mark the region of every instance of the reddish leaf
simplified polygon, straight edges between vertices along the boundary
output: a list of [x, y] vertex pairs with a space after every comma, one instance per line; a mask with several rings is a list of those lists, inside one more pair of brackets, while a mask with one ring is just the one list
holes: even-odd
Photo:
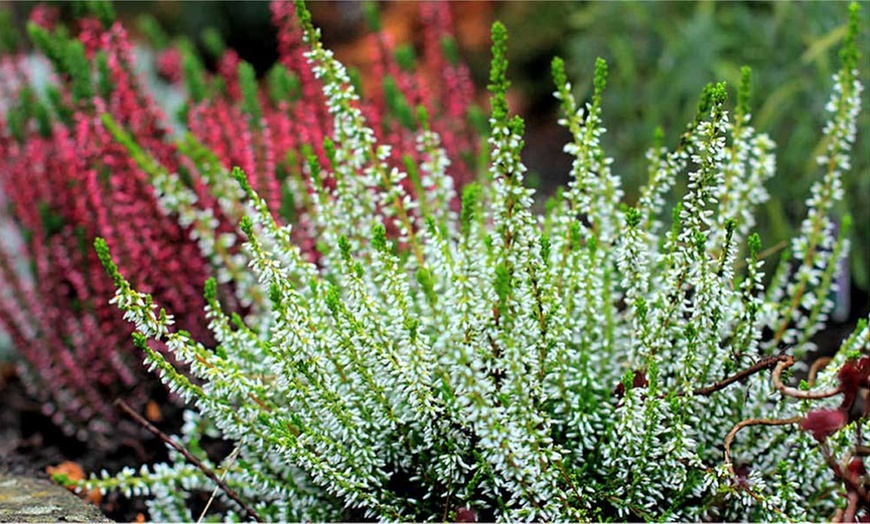
[[472, 509], [465, 507], [463, 507], [456, 510], [455, 517], [455, 522], [477, 522], [477, 513]]
[[867, 396], [867, 389], [870, 385], [870, 357], [862, 357], [862, 358], [845, 362], [838, 373], [838, 378], [840, 382], [840, 390], [843, 394], [843, 400], [839, 408], [848, 413], [850, 421], [859, 420], [867, 415], [870, 404], [865, 401]]
[[822, 409], [809, 412], [800, 424], [800, 428], [811, 433], [813, 437], [820, 443], [824, 442], [826, 438], [845, 426], [848, 422], [848, 413], [839, 409]]
[[863, 459], [857, 457], [853, 457], [850, 461], [846, 469], [846, 472], [850, 479], [859, 484], [859, 478], [864, 475], [866, 475], [866, 470]]

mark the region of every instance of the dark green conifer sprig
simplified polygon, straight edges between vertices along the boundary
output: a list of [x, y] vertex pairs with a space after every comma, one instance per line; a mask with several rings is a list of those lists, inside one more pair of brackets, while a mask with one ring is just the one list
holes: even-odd
[[21, 39], [18, 30], [13, 23], [12, 11], [8, 9], [2, 9], [0, 12], [0, 56], [12, 54], [18, 51]]
[[144, 13], [137, 18], [137, 26], [139, 30], [147, 39], [150, 44], [154, 49], [159, 51], [167, 48], [170, 44], [170, 39], [157, 19], [151, 13]]
[[242, 94], [242, 110], [249, 115], [254, 126], [258, 128], [260, 127], [263, 113], [259, 98], [259, 87], [255, 71], [252, 65], [245, 61], [240, 61], [238, 68], [238, 75], [239, 87]]
[[737, 104], [735, 112], [739, 120], [740, 119], [751, 112], [751, 98], [752, 94], [751, 79], [752, 69], [748, 66], [741, 66], [741, 78], [738, 90]]
[[492, 27], [492, 57], [488, 89], [491, 93], [490, 101], [491, 109], [491, 118], [498, 124], [506, 124], [509, 111], [506, 96], [510, 83], [507, 79], [506, 73], [508, 65], [507, 54], [507, 29], [499, 22], [495, 22]]
[[108, 29], [115, 22], [116, 16], [112, 2], [108, 0], [76, 0], [72, 3], [75, 14], [78, 18], [91, 16], [100, 21], [104, 28]]

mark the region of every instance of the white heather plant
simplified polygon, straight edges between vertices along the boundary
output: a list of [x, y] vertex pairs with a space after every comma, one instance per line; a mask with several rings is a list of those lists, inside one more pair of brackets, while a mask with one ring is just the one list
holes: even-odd
[[[335, 127], [325, 167], [309, 154], [309, 173], [316, 186], [309, 218], [323, 253], [316, 266], [291, 243], [289, 226], [280, 227], [238, 169], [232, 174], [243, 188], [245, 255], [269, 302], [247, 325], [221, 310], [213, 280], [206, 284], [207, 314], [220, 346], [210, 350], [173, 326], [172, 317], [130, 286], [114, 264], [103, 241], [96, 248], [118, 287], [114, 301], [136, 328], [135, 342], [169, 388], [192, 404], [168, 463], [90, 479], [82, 487], [149, 496], [150, 518], [159, 521], [193, 521], [188, 498], [196, 490], [217, 491], [216, 518], [297, 521], [360, 520], [822, 520], [858, 499], [866, 512], [866, 489], [831, 469], [830, 461], [856, 452], [856, 427], [868, 427], [863, 413], [822, 444], [795, 425], [820, 403], [818, 387], [834, 387], [840, 365], [870, 350], [870, 329], [863, 321], [826, 370], [799, 390], [782, 385], [780, 374], [813, 347], [810, 339], [825, 321], [837, 261], [848, 250], [843, 228], [835, 235], [832, 214], [849, 161], [862, 88], [855, 75], [858, 6], [852, 6], [842, 69], [835, 77], [820, 181], [811, 189], [810, 213], [766, 293], [759, 238], [752, 233], [754, 208], [767, 199], [763, 184], [774, 172], [774, 144], [750, 125], [748, 69], [744, 70], [735, 112], [728, 113], [725, 84], [707, 86], [696, 117], [673, 152], [658, 145], [649, 151], [650, 179], [635, 207], [623, 205], [619, 180], [601, 146], [601, 105], [607, 69], [602, 59], [596, 63], [592, 101], [578, 105], [559, 59], [553, 61], [556, 90], [572, 140], [564, 150], [574, 157], [571, 184], [548, 204], [544, 217], [532, 213], [532, 191], [523, 185], [523, 120], [508, 115], [504, 27], [493, 26], [491, 161], [487, 182], [464, 188], [458, 214], [447, 160], [421, 110], [418, 143], [429, 159], [419, 167], [420, 182], [427, 190], [418, 201], [405, 190], [405, 173], [386, 167], [387, 149], [376, 143], [362, 116], [345, 69], [322, 45], [303, 4], [297, 8]], [[208, 457], [200, 443], [206, 434], [233, 441], [236, 449], [227, 457]], [[665, 197], [681, 176], [689, 187], [666, 223]], [[173, 359], [148, 346], [148, 340], [165, 344]], [[316, 183], [334, 178], [334, 190]]]

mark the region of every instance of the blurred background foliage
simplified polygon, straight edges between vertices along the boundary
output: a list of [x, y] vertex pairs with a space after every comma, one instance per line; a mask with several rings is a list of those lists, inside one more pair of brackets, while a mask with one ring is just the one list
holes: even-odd
[[[773, 198], [758, 217], [764, 246], [771, 247], [792, 236], [805, 213], [805, 201], [819, 173], [813, 158], [821, 151], [820, 137], [825, 118], [824, 109], [838, 64], [837, 51], [845, 33], [846, 2], [503, 2], [485, 1], [452, 3], [458, 41], [480, 89], [479, 102], [485, 107], [491, 21], [498, 18], [508, 26], [512, 109], [527, 118], [526, 161], [533, 175], [532, 180], [545, 195], [566, 181], [571, 159], [560, 150], [569, 136], [558, 125], [549, 64], [554, 55], [565, 57], [576, 92], [582, 99], [591, 95], [591, 75], [597, 55], [609, 62], [610, 72], [602, 113], [609, 130], [603, 141], [614, 161], [614, 172], [623, 175], [628, 201], [633, 202], [647, 177], [644, 154], [659, 126], [665, 131], [665, 144], [673, 147], [696, 108], [698, 95], [706, 83], [723, 80], [736, 87], [742, 64], [753, 67], [753, 125], [771, 135], [778, 147], [777, 175], [768, 187]], [[117, 13], [132, 29], [139, 14], [150, 13], [172, 37], [184, 35], [205, 50], [202, 35], [212, 27], [263, 75], [277, 58], [267, 2], [214, 2], [137, 1], [116, 3]], [[867, 291], [870, 280], [870, 107], [866, 90], [852, 172], [844, 179], [848, 198], [842, 209], [853, 213], [851, 280], [860, 295], [852, 302], [866, 315]], [[324, 39], [344, 61], [365, 72], [367, 47], [363, 5], [357, 2], [311, 2], [315, 22], [323, 28]], [[383, 26], [399, 42], [413, 43], [420, 33], [414, 2], [380, 2]], [[862, 2], [861, 80], [870, 87], [870, 2]], [[1, 1], [23, 23], [34, 3]], [[69, 3], [56, 3], [68, 17], [73, 13]]]
[[[623, 174], [629, 200], [636, 198], [638, 186], [646, 180], [644, 153], [657, 126], [664, 128], [667, 145], [674, 146], [696, 108], [698, 94], [707, 82], [726, 79], [730, 86], [738, 86], [742, 64], [753, 68], [753, 126], [769, 133], [778, 146], [777, 174], [770, 184], [771, 199], [759, 218], [762, 238], [768, 247], [792, 236], [806, 211], [805, 203], [811, 184], [820, 175], [814, 159], [821, 151], [820, 140], [833, 74], [839, 66], [837, 52], [845, 32], [846, 2], [593, 2], [589, 3], [553, 3], [543, 10], [535, 3], [514, 3], [504, 6], [501, 18], [512, 31], [515, 79], [522, 88], [542, 100], [551, 88], [541, 80], [547, 72], [536, 65], [554, 53], [565, 57], [577, 91], [583, 96], [591, 96], [591, 74], [595, 56], [605, 57], [611, 68], [603, 105], [603, 119], [609, 130], [603, 141], [614, 161], [614, 172]], [[866, 292], [870, 271], [870, 104], [865, 90], [858, 139], [853, 155], [853, 170], [845, 177], [846, 205], [854, 216], [853, 247], [850, 263], [853, 282]], [[862, 2], [861, 80], [870, 87], [870, 3]], [[524, 30], [531, 27], [550, 28], [546, 31]], [[531, 72], [521, 80], [516, 73]]]

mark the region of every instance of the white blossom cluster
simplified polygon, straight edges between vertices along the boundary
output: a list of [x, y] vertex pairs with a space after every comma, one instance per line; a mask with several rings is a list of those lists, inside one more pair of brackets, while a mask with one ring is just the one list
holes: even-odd
[[[207, 348], [195, 341], [118, 273], [103, 242], [99, 255], [119, 286], [115, 302], [137, 329], [136, 342], [167, 385], [192, 404], [177, 442], [223, 479], [264, 520], [451, 520], [470, 510], [481, 520], [819, 520], [839, 506], [836, 481], [811, 436], [792, 426], [750, 428], [739, 434], [731, 447], [733, 464], [726, 464], [722, 453], [726, 434], [740, 421], [751, 418], [780, 419], [804, 414], [813, 406], [779, 395], [766, 369], [720, 387], [716, 386], [767, 357], [791, 352], [801, 356], [818, 323], [823, 322], [834, 263], [848, 249], [844, 237], [832, 234], [830, 213], [849, 163], [861, 84], [835, 82], [822, 181], [814, 188], [803, 234], [792, 246], [801, 263], [793, 276], [786, 266], [765, 295], [759, 237], [752, 235], [755, 207], [767, 199], [763, 184], [774, 173], [773, 143], [752, 128], [748, 111], [729, 118], [724, 83], [706, 89], [697, 119], [673, 152], [660, 145], [650, 150], [650, 180], [635, 208], [623, 205], [620, 184], [603, 149], [600, 107], [607, 67], [597, 63], [593, 101], [578, 105], [558, 61], [553, 65], [564, 125], [574, 137], [564, 150], [575, 157], [569, 187], [539, 216], [533, 210], [533, 192], [523, 184], [522, 122], [502, 115], [491, 119], [489, 181], [463, 189], [460, 212], [439, 137], [423, 125], [417, 143], [426, 161], [418, 168], [424, 193], [417, 201], [406, 188], [406, 174], [387, 166], [388, 148], [377, 144], [358, 108], [344, 68], [323, 48], [304, 8], [299, 9], [311, 62], [323, 85], [334, 128], [329, 166], [308, 162], [312, 180], [334, 179], [335, 189], [316, 188], [308, 221], [325, 247], [317, 266], [299, 251], [239, 170], [233, 173], [244, 194], [240, 217], [246, 261], [267, 304], [250, 323], [221, 309], [214, 279], [206, 285], [207, 315], [219, 347]], [[156, 520], [193, 521], [188, 501], [193, 491], [213, 492], [217, 484], [173, 450], [169, 463], [92, 478], [82, 486], [149, 496], [150, 517]], [[234, 500], [218, 489], [214, 514], [230, 522], [252, 517]], [[504, 103], [504, 47], [495, 43], [493, 105]], [[204, 436], [221, 436], [236, 447], [228, 457], [210, 457], [200, 444]], [[870, 350], [870, 329], [865, 325], [843, 344], [840, 356]], [[686, 179], [688, 190], [671, 214], [664, 205], [678, 179]], [[163, 197], [180, 211], [195, 208], [195, 201]], [[161, 195], [179, 185], [159, 177]], [[835, 365], [818, 382], [834, 385]], [[846, 450], [849, 438], [837, 436], [833, 447]]]

